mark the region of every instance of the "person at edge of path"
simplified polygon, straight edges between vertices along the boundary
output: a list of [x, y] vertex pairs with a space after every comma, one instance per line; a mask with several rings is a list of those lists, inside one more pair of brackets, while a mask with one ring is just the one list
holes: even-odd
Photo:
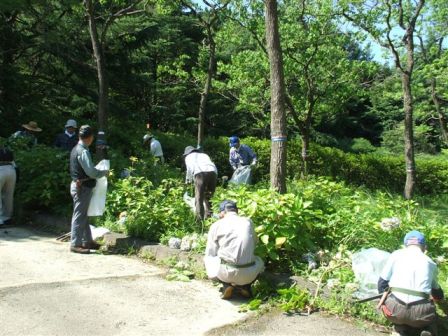
[[407, 233], [404, 239], [405, 248], [396, 251], [391, 254], [382, 271], [378, 282], [378, 289], [379, 293], [389, 292], [389, 293], [381, 308], [385, 317], [394, 325], [395, 333], [392, 335], [410, 335], [433, 336], [437, 336], [437, 328], [436, 324], [437, 318], [434, 301], [443, 300], [444, 294], [437, 281], [437, 266], [435, 262], [425, 255], [426, 248], [426, 244], [424, 235], [418, 231], [412, 231]]
[[183, 155], [186, 166], [186, 183], [194, 182], [195, 188], [195, 197], [196, 217], [202, 220], [211, 216], [212, 212], [210, 200], [215, 191], [217, 182], [217, 169], [215, 164], [213, 163], [208, 155], [191, 146], [187, 146], [184, 151]]
[[82, 125], [79, 130], [79, 143], [72, 149], [70, 157], [70, 173], [72, 181], [70, 188], [70, 192], [73, 199], [73, 213], [71, 225], [71, 244], [70, 251], [77, 253], [88, 254], [90, 249], [99, 249], [99, 244], [93, 241], [87, 215], [88, 209], [92, 195], [92, 191], [96, 184], [96, 179], [109, 175], [107, 170], [99, 170], [95, 168], [89, 151], [89, 146], [94, 142], [93, 129], [88, 125]]
[[36, 134], [42, 131], [42, 129], [38, 127], [38, 125], [35, 121], [31, 121], [26, 124], [22, 124], [22, 130], [20, 130], [14, 133], [11, 137], [13, 139], [27, 139], [28, 143], [29, 146], [32, 147], [36, 145], [37, 141]]
[[264, 271], [264, 264], [260, 257], [254, 255], [255, 247], [256, 247], [257, 239], [251, 220], [238, 215], [237, 203], [225, 199], [220, 205], [220, 219], [213, 224], [209, 230], [204, 261], [208, 277], [212, 279], [218, 280], [223, 283], [221, 299], [230, 299], [235, 291], [239, 292], [242, 296], [248, 298], [252, 297], [251, 285], [256, 279], [259, 274]]
[[73, 119], [69, 119], [66, 123], [64, 133], [57, 134], [54, 144], [55, 147], [62, 149], [69, 152], [76, 146], [78, 142], [78, 138], [76, 135], [77, 126], [77, 122]]
[[239, 168], [243, 166], [248, 166], [250, 165], [255, 166], [257, 162], [257, 157], [255, 153], [252, 148], [244, 144], [240, 144], [240, 139], [236, 136], [231, 136], [229, 139], [230, 150], [229, 153], [229, 162], [232, 167], [234, 171]]
[[0, 227], [3, 225], [11, 225], [12, 223], [13, 211], [14, 193], [16, 181], [16, 172], [14, 160], [14, 156], [12, 151], [4, 146], [0, 146]]
[[146, 146], [150, 145], [149, 146], [150, 151], [151, 155], [155, 158], [155, 164], [159, 163], [157, 162], [164, 163], [164, 159], [162, 147], [160, 142], [156, 139], [155, 139], [154, 135], [150, 134], [146, 134], [143, 138], [143, 145]]

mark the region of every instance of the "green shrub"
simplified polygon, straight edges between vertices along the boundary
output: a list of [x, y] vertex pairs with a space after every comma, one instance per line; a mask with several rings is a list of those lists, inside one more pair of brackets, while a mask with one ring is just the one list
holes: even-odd
[[[406, 177], [404, 157], [397, 155], [382, 154], [377, 151], [359, 154], [343, 152], [339, 149], [312, 144], [309, 153], [309, 166], [310, 174], [317, 176], [325, 176], [357, 186], [365, 186], [373, 190], [379, 189], [402, 194]], [[416, 193], [421, 194], [439, 194], [448, 192], [448, 164], [443, 156], [428, 156], [422, 157], [416, 156], [417, 178]], [[252, 147], [258, 156], [258, 164], [254, 171], [254, 181], [269, 181], [270, 151], [270, 140], [248, 137], [240, 141]], [[219, 176], [231, 176], [232, 172], [228, 160], [229, 147], [225, 137], [219, 138], [207, 138], [204, 144], [204, 151], [209, 154], [218, 168]], [[167, 159], [178, 167], [182, 167], [182, 154], [185, 146], [196, 143], [194, 138], [170, 134], [159, 134]], [[291, 139], [288, 143], [287, 173], [290, 179], [299, 178], [302, 170], [301, 147], [300, 139]], [[353, 145], [357, 151], [368, 152], [373, 146], [368, 146], [365, 142], [356, 140]]]
[[15, 159], [20, 171], [20, 177], [16, 189], [15, 199], [20, 202], [20, 206], [29, 210], [44, 209], [55, 212], [63, 213], [67, 213], [72, 203], [69, 191], [70, 180], [69, 171], [69, 156], [67, 152], [41, 145], [37, 145], [30, 149], [15, 150]]
[[103, 219], [103, 223], [110, 227], [117, 228], [117, 223], [118, 217], [121, 212], [127, 212], [127, 217], [123, 229], [130, 235], [153, 241], [158, 241], [162, 234], [177, 230], [185, 233], [194, 231], [199, 229], [191, 209], [183, 202], [183, 195], [185, 191], [185, 187], [178, 179], [174, 180], [173, 179], [163, 180], [158, 187], [154, 187], [153, 183], [144, 177], [136, 177], [132, 176], [125, 179], [120, 179], [112, 182], [106, 205], [106, 212]]

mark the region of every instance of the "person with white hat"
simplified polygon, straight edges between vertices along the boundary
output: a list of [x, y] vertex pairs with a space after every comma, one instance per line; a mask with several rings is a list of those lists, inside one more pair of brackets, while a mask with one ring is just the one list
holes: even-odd
[[73, 119], [69, 119], [66, 123], [64, 133], [57, 134], [54, 144], [55, 147], [62, 149], [66, 151], [70, 151], [75, 147], [78, 142], [78, 139], [76, 135], [77, 126], [77, 122]]
[[156, 139], [155, 139], [154, 135], [150, 134], [146, 134], [143, 138], [143, 145], [146, 146], [150, 145], [149, 146], [150, 151], [153, 157], [155, 158], [156, 162], [164, 163], [164, 159], [162, 147], [160, 142]]
[[186, 183], [193, 182], [195, 186], [195, 199], [196, 215], [197, 219], [203, 220], [212, 215], [211, 203], [210, 200], [215, 192], [217, 181], [217, 176], [218, 172], [216, 166], [212, 161], [209, 156], [193, 146], [187, 146], [184, 151], [183, 157], [186, 165]]
[[380, 275], [378, 283], [378, 292], [384, 293], [379, 305], [385, 317], [393, 324], [395, 331], [394, 335], [406, 336], [410, 335], [433, 336], [437, 335], [436, 321], [437, 317], [434, 301], [442, 300], [444, 296], [443, 291], [437, 281], [437, 264], [425, 254], [426, 248], [425, 236], [420, 232], [415, 230], [408, 232], [404, 238], [405, 248], [393, 252], [390, 256]]
[[28, 140], [28, 145], [31, 147], [37, 144], [37, 139], [35, 135], [37, 133], [41, 132], [42, 130], [43, 129], [39, 128], [37, 122], [33, 121], [31, 121], [26, 124], [23, 124], [22, 127], [23, 129], [16, 132], [10, 137], [13, 139], [20, 139], [20, 138]]

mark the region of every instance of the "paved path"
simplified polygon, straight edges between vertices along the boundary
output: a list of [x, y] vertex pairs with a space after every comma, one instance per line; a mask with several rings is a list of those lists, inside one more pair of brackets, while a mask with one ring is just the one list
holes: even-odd
[[[225, 325], [237, 323], [248, 316], [238, 312], [238, 303], [220, 300], [218, 290], [207, 282], [194, 281], [188, 282], [170, 282], [163, 279], [164, 270], [155, 266], [146, 264], [135, 258], [95, 254], [83, 255], [68, 253], [68, 243], [57, 243], [54, 238], [23, 228], [0, 229], [0, 335], [10, 336], [19, 335], [59, 335], [63, 336], [106, 335], [200, 335], [210, 331], [215, 334], [227, 334], [229, 329], [218, 329]], [[309, 330], [300, 329], [301, 321], [291, 318], [288, 323], [292, 325], [297, 322], [298, 329], [275, 329], [270, 335], [296, 334], [305, 336], [344, 335], [369, 335], [346, 323], [333, 334], [324, 334], [317, 331], [319, 321], [310, 320]], [[239, 335], [255, 335], [260, 328], [252, 323], [246, 323], [239, 327]], [[259, 325], [266, 330], [267, 320]], [[327, 323], [336, 323], [332, 319]]]

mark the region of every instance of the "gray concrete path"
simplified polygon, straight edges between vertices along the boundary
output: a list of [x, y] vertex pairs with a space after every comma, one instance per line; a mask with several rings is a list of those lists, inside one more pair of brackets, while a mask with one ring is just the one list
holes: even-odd
[[[194, 281], [188, 282], [170, 282], [163, 279], [164, 270], [158, 267], [146, 264], [135, 258], [97, 254], [83, 255], [70, 253], [68, 243], [59, 243], [54, 238], [23, 228], [0, 229], [0, 335], [10, 336], [19, 335], [59, 335], [63, 336], [76, 335], [200, 335], [211, 331], [220, 334], [226, 334], [226, 329], [218, 329], [226, 325], [237, 323], [248, 316], [238, 312], [238, 303], [220, 300], [218, 290], [207, 282]], [[334, 333], [325, 334], [317, 330], [322, 322], [309, 319], [309, 330], [299, 329], [303, 322], [299, 320], [296, 326], [283, 330], [280, 325], [264, 335], [274, 335], [293, 334], [307, 336], [320, 335], [374, 335], [361, 333], [360, 329], [348, 324], [336, 328]], [[255, 335], [260, 328], [248, 322], [239, 327], [238, 335]], [[260, 321], [260, 326], [266, 329], [269, 324], [267, 319], [264, 326]], [[292, 319], [287, 322], [295, 326], [296, 320]], [[292, 333], [288, 330], [302, 330], [298, 333]], [[326, 323], [340, 323], [330, 319]]]

